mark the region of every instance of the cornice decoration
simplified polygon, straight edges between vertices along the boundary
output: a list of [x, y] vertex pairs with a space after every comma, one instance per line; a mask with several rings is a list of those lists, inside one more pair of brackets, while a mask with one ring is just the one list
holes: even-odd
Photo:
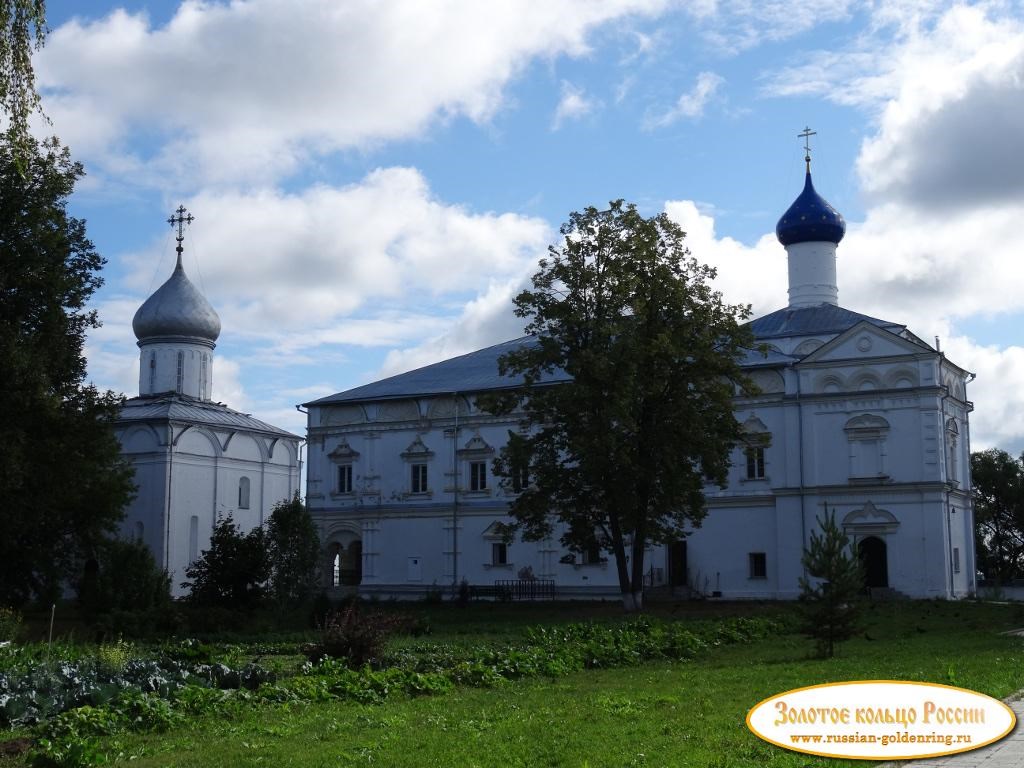
[[432, 458], [434, 454], [423, 442], [421, 437], [417, 436], [404, 452], [400, 454], [403, 459], [408, 460], [424, 460]]
[[743, 441], [747, 446], [754, 447], [762, 447], [770, 445], [771, 441], [771, 434], [767, 426], [759, 418], [752, 414], [741, 424], [741, 429], [744, 435]]
[[890, 427], [889, 423], [882, 417], [870, 414], [863, 414], [848, 420], [843, 430], [847, 433], [848, 439], [879, 439], [887, 433]]
[[328, 454], [328, 458], [337, 463], [348, 463], [358, 459], [360, 453], [351, 448], [346, 439], [342, 438], [337, 447], [332, 452]]
[[494, 454], [495, 449], [491, 446], [482, 438], [478, 435], [474, 435], [466, 444], [463, 448], [459, 449], [458, 453], [460, 457], [482, 457]]
[[869, 500], [864, 503], [862, 508], [848, 513], [843, 520], [843, 528], [862, 534], [894, 532], [899, 526], [899, 521], [893, 514], [886, 510], [878, 508]]

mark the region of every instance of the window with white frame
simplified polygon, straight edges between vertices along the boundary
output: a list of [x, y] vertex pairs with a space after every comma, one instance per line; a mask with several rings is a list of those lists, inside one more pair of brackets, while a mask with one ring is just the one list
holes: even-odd
[[508, 545], [503, 542], [492, 542], [491, 547], [491, 565], [497, 566], [508, 564]]
[[469, 463], [470, 475], [470, 491], [482, 491], [487, 489], [487, 463], [484, 461], [474, 461]]
[[746, 480], [765, 479], [765, 451], [763, 447], [759, 446], [748, 446], [744, 451], [746, 466]]
[[513, 492], [520, 493], [528, 488], [530, 483], [529, 471], [528, 467], [520, 466], [513, 470], [512, 478]]
[[771, 435], [766, 424], [759, 419], [755, 414], [751, 414], [741, 425], [743, 436], [743, 473], [742, 477], [747, 480], [762, 480], [767, 478], [766, 472], [765, 449], [771, 444]]
[[351, 464], [338, 465], [337, 472], [337, 492], [340, 494], [348, 494], [352, 493], [353, 487], [353, 473]]
[[427, 476], [427, 464], [411, 464], [411, 493], [425, 493], [428, 491]]
[[177, 356], [176, 387], [176, 393], [181, 393], [183, 389], [184, 359], [183, 352], [178, 351]]
[[239, 479], [238, 494], [238, 509], [250, 509], [250, 479], [247, 477], [243, 477]]
[[599, 564], [603, 561], [601, 548], [597, 541], [592, 541], [584, 547], [581, 553], [581, 563], [584, 565], [595, 565]]

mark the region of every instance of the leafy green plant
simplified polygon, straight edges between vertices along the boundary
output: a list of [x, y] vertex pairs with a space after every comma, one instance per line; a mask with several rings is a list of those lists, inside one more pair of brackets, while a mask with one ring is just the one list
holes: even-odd
[[22, 624], [22, 618], [20, 614], [12, 608], [0, 607], [0, 643], [11, 642], [15, 641], [19, 634]]
[[111, 643], [103, 643], [96, 648], [96, 662], [99, 670], [115, 675], [120, 674], [134, 654], [134, 645], [120, 638], [116, 641]]
[[414, 618], [400, 614], [364, 613], [360, 611], [356, 602], [351, 602], [343, 609], [328, 616], [322, 631], [320, 643], [307, 648], [307, 654], [312, 661], [327, 656], [336, 659], [345, 658], [350, 667], [357, 668], [383, 657], [387, 640], [396, 633], [412, 633], [418, 624]]

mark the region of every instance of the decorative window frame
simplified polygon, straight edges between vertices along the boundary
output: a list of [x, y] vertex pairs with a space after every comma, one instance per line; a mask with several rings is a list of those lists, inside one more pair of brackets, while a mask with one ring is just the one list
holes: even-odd
[[947, 483], [954, 488], [959, 488], [960, 484], [959, 477], [960, 473], [959, 469], [958, 450], [959, 431], [956, 419], [953, 416], [946, 421], [944, 433], [945, 441], [946, 463], [947, 464], [946, 479]]
[[[764, 483], [769, 481], [767, 454], [766, 449], [772, 445], [772, 435], [768, 428], [757, 416], [752, 414], [740, 425], [743, 435], [741, 439], [742, 456], [740, 483]], [[750, 456], [752, 452], [759, 452], [761, 473], [751, 476], [749, 472]], [[755, 455], [755, 469], [758, 460]]]
[[[490, 545], [491, 557], [490, 562], [483, 563], [483, 569], [488, 570], [514, 570], [515, 565], [510, 556], [511, 542], [503, 524], [499, 521], [494, 521], [482, 532], [482, 538]], [[504, 562], [496, 562], [495, 548], [498, 544], [504, 548]]]
[[[419, 434], [400, 456], [408, 468], [407, 476], [408, 480], [407, 490], [402, 494], [406, 497], [413, 497], [419, 499], [426, 499], [433, 498], [429, 480], [429, 467], [435, 454], [424, 443]], [[421, 490], [416, 490], [413, 475], [413, 468], [420, 465], [426, 467], [424, 482], [426, 486]]]
[[[864, 413], [849, 419], [843, 427], [847, 438], [849, 461], [849, 479], [851, 483], [871, 483], [891, 479], [886, 469], [886, 440], [891, 428], [889, 422], [883, 417], [869, 413]], [[873, 474], [856, 474], [855, 446], [859, 443], [866, 445], [875, 445], [877, 452], [877, 472]]]
[[[492, 495], [492, 487], [488, 480], [489, 471], [488, 464], [495, 454], [495, 449], [491, 446], [478, 434], [474, 434], [463, 448], [457, 450], [457, 457], [460, 465], [465, 465], [465, 471], [466, 484], [464, 488], [460, 489], [460, 493], [469, 497], [488, 497]], [[472, 488], [472, 465], [481, 463], [485, 466], [483, 471], [484, 485], [475, 489]]]
[[[351, 447], [346, 438], [342, 437], [334, 450], [327, 454], [328, 459], [336, 466], [330, 494], [332, 498], [351, 498], [355, 496], [355, 464], [361, 455]], [[349, 490], [342, 490], [340, 474], [342, 467], [348, 467], [349, 475]]]

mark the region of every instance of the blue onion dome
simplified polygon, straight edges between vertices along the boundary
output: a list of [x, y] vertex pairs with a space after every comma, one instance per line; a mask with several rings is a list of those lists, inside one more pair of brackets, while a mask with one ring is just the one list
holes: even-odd
[[806, 175], [804, 189], [780, 219], [776, 227], [777, 238], [784, 246], [805, 242], [829, 242], [838, 244], [844, 236], [846, 227], [843, 216], [815, 191], [809, 170]]
[[157, 337], [190, 337], [203, 339], [212, 343], [216, 341], [221, 331], [220, 319], [213, 307], [185, 275], [179, 255], [177, 264], [170, 278], [145, 301], [135, 314], [132, 325], [135, 335], [140, 341]]

